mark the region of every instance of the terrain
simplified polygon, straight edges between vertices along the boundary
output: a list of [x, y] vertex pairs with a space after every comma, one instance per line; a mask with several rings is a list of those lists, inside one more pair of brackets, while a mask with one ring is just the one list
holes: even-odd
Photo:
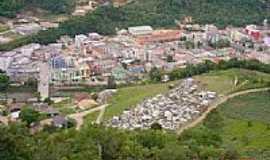
[[268, 118], [270, 102], [270, 96], [269, 92], [265, 92], [251, 93], [235, 97], [222, 104], [213, 112], [212, 112], [202, 124], [186, 132], [196, 132], [206, 126], [207, 127], [211, 128], [211, 130], [218, 132], [222, 138], [223, 144], [225, 146], [232, 146], [239, 151], [242, 156], [247, 158], [266, 159], [269, 157], [269, 127], [269, 120]]

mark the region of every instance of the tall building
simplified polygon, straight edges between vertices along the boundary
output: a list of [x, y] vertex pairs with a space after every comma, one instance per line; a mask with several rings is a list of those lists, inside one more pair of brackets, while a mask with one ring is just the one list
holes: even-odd
[[49, 85], [50, 77], [49, 66], [47, 62], [41, 62], [39, 65], [39, 70], [40, 68], [39, 74], [38, 87], [38, 91], [40, 95], [41, 99], [42, 100], [43, 100], [49, 97]]

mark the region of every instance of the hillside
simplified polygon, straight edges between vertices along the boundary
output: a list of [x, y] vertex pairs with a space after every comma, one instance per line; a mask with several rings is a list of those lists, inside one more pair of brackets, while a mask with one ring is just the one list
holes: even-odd
[[0, 16], [13, 18], [14, 16], [15, 18], [16, 14], [23, 10], [29, 10], [30, 7], [33, 10], [38, 8], [41, 9], [48, 11], [54, 14], [65, 13], [70, 13], [75, 7], [75, 0], [45, 0], [47, 1], [39, 0], [1, 0], [0, 3]]
[[[149, 0], [145, 1], [141, 0], [137, 0], [125, 6], [119, 8], [115, 8], [110, 5], [103, 6], [83, 17], [74, 17], [67, 21], [60, 24], [60, 28], [43, 31], [34, 36], [21, 38], [4, 45], [0, 45], [0, 50], [10, 50], [23, 45], [34, 42], [44, 44], [55, 42], [61, 35], [69, 35], [73, 36], [80, 33], [97, 32], [106, 35], [111, 35], [115, 34], [115, 28], [126, 28], [130, 26], [146, 25], [150, 25], [157, 28], [175, 27], [175, 20], [181, 19], [185, 16], [192, 16], [196, 23], [205, 24], [212, 23], [220, 27], [224, 27], [229, 25], [238, 26], [243, 26], [247, 24], [260, 24], [266, 18], [270, 18], [270, 14], [269, 1], [265, 2], [258, 0], [225, 0], [167, 0]], [[0, 3], [0, 10], [2, 8]]]
[[245, 95], [239, 96], [231, 99], [225, 103], [219, 106], [217, 110], [208, 115], [208, 118], [202, 124], [197, 127], [186, 132], [185, 136], [199, 132], [204, 130], [205, 126], [212, 131], [218, 133], [221, 138], [223, 142], [223, 146], [231, 147], [239, 152], [242, 158], [254, 158], [260, 160], [267, 159], [269, 156], [269, 141], [270, 137], [269, 126], [269, 114], [270, 96], [269, 92], [261, 92], [257, 93], [252, 93]]

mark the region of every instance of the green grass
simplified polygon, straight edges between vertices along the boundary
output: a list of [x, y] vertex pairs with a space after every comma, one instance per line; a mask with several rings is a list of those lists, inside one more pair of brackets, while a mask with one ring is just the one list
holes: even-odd
[[65, 100], [63, 101], [58, 103], [54, 103], [53, 106], [53, 107], [59, 110], [59, 112], [65, 115], [71, 114], [76, 112], [76, 109], [74, 108], [74, 104], [73, 104], [71, 99], [67, 99], [69, 100]]
[[245, 95], [240, 96], [236, 98], [230, 99], [232, 100], [227, 101], [227, 103], [221, 105], [220, 111], [227, 117], [235, 119], [239, 119], [239, 118], [247, 120], [264, 122], [265, 123], [269, 123], [270, 125], [270, 93], [264, 92], [260, 92], [262, 93], [256, 93]]
[[151, 84], [139, 86], [134, 86], [130, 87], [122, 88], [119, 89], [116, 94], [109, 102], [110, 105], [107, 108], [105, 112], [104, 117], [105, 120], [113, 117], [113, 116], [121, 114], [124, 110], [129, 109], [127, 108], [136, 107], [134, 106], [148, 97], [151, 97], [161, 93], [163, 93], [169, 90], [169, 84], [173, 84], [178, 82], [169, 82], [171, 83]]
[[[245, 95], [236, 97], [219, 106], [217, 110], [219, 114], [223, 117], [223, 125], [222, 129], [219, 133], [223, 140], [223, 146], [229, 146], [233, 145], [239, 152], [242, 156], [251, 158], [255, 158], [259, 160], [264, 160], [264, 158], [261, 158], [262, 154], [261, 152], [270, 152], [270, 92], [260, 92], [258, 93], [252, 93]], [[202, 124], [195, 128], [198, 129]], [[209, 122], [208, 118], [205, 120]], [[210, 114], [215, 114], [214, 112]]]
[[91, 113], [87, 115], [84, 117], [84, 121], [87, 122], [85, 124], [91, 123], [96, 121], [97, 118], [100, 113], [100, 111], [96, 111], [96, 112]]
[[[200, 81], [201, 82], [203, 86], [212, 91], [214, 91], [220, 94], [227, 94], [242, 90], [244, 90], [252, 88], [258, 88], [267, 86], [270, 82], [270, 75], [264, 73], [242, 69], [229, 69], [231, 70], [218, 71], [214, 71], [199, 76], [195, 76], [195, 79]], [[235, 82], [236, 78], [238, 82], [236, 86]]]

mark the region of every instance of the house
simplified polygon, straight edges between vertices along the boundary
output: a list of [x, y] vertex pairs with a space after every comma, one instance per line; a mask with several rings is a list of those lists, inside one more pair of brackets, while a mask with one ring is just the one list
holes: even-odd
[[68, 123], [68, 121], [67, 117], [62, 116], [58, 115], [58, 116], [53, 117], [52, 125], [55, 127], [62, 128], [67, 127]]

